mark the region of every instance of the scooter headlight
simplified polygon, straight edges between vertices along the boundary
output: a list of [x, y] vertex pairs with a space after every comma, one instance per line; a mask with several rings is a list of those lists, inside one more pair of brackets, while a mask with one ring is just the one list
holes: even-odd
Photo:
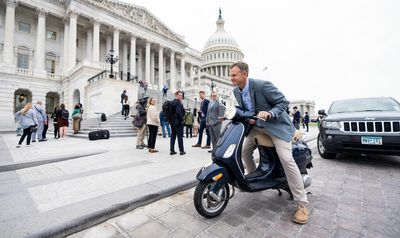
[[232, 156], [235, 150], [236, 146], [235, 144], [233, 144], [229, 145], [229, 146], [225, 152], [223, 156], [223, 158], [228, 158]]

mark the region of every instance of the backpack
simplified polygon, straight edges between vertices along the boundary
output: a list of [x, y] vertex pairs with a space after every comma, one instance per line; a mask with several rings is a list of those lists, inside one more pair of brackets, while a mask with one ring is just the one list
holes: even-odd
[[162, 106], [162, 111], [167, 121], [171, 124], [172, 124], [174, 120], [173, 109], [173, 105], [172, 101], [168, 101], [168, 100], [164, 102]]
[[106, 115], [103, 113], [101, 115], [101, 121], [103, 122], [107, 121]]
[[67, 120], [69, 119], [69, 111], [67, 109], [63, 109], [61, 113], [61, 118]]
[[185, 115], [184, 120], [185, 125], [188, 126], [192, 126], [193, 124], [193, 116], [191, 112], [187, 112]]

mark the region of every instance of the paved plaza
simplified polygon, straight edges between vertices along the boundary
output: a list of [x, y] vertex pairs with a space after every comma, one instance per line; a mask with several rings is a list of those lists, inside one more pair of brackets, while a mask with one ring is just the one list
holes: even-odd
[[225, 210], [219, 217], [212, 219], [207, 219], [199, 215], [196, 211], [193, 204], [193, 188], [166, 198], [111, 219], [94, 227], [69, 236], [69, 238], [110, 237], [180, 237], [184, 238], [193, 237], [203, 238], [244, 237], [303, 237], [307, 238], [336, 237], [340, 238], [369, 237], [374, 238], [381, 237], [400, 238], [400, 157], [390, 156], [364, 156], [345, 154], [334, 160], [326, 160], [319, 157], [315, 149], [315, 140], [309, 144], [314, 147], [314, 168], [309, 172], [313, 180], [312, 185], [307, 189], [310, 202], [309, 206], [311, 214], [309, 223], [305, 225], [294, 224], [291, 219], [295, 209], [293, 202], [285, 192], [281, 198], [276, 190], [271, 190], [255, 193], [246, 193], [238, 191]]

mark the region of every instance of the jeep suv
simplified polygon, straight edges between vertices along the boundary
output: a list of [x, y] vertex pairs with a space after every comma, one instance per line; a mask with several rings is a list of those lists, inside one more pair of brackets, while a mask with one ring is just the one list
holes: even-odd
[[323, 110], [318, 111], [322, 118], [319, 128], [319, 133], [317, 141], [318, 152], [322, 158], [334, 158], [337, 153], [345, 152], [374, 153], [396, 155], [400, 155], [400, 104], [394, 99], [390, 97], [383, 97], [379, 98], [364, 98], [333, 101], [327, 113]]

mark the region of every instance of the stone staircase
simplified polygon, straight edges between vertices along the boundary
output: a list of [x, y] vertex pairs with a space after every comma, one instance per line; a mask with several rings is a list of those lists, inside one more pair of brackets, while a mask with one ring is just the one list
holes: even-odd
[[[101, 122], [100, 126], [97, 118], [94, 118], [83, 120], [81, 124], [81, 131], [77, 134], [73, 134], [72, 125], [72, 120], [70, 120], [70, 125], [67, 130], [67, 135], [72, 137], [81, 138], [88, 138], [89, 132], [94, 131], [98, 129], [107, 129], [110, 133], [110, 137], [132, 137], [137, 136], [137, 129], [133, 126], [132, 121], [132, 117], [125, 119], [124, 115], [123, 117], [120, 112], [111, 115], [107, 115], [107, 122]], [[159, 90], [147, 89], [147, 96], [151, 97], [156, 98], [157, 104], [157, 108], [162, 111], [162, 105], [165, 100], [173, 100], [175, 97], [173, 93], [168, 93], [166, 98], [162, 98], [162, 94]], [[189, 107], [193, 109], [194, 101], [187, 98], [182, 102], [185, 108]], [[131, 102], [130, 115], [135, 115], [135, 102]], [[143, 91], [139, 90], [138, 95], [139, 99], [144, 93]], [[196, 104], [199, 106], [199, 103]], [[161, 131], [161, 128], [158, 129]], [[51, 131], [51, 129], [48, 130]]]
[[67, 130], [68, 135], [72, 137], [84, 138], [88, 138], [89, 132], [94, 131], [98, 129], [107, 129], [110, 133], [110, 137], [130, 137], [137, 136], [137, 129], [133, 126], [132, 121], [132, 117], [130, 117], [125, 120], [125, 118], [120, 112], [112, 115], [107, 116], [107, 122], [101, 122], [99, 127], [98, 118], [93, 118], [82, 121], [81, 126], [81, 131], [77, 134], [73, 134], [72, 125], [72, 121], [70, 122], [70, 126]]

